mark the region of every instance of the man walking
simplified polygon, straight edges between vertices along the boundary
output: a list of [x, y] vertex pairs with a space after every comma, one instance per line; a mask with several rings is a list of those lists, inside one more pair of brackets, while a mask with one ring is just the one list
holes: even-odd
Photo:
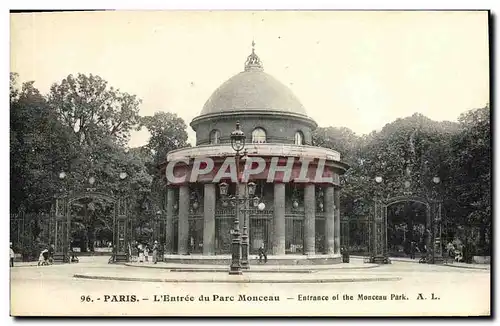
[[258, 251], [259, 255], [259, 262], [262, 262], [262, 258], [264, 257], [264, 263], [267, 263], [267, 255], [263, 244], [260, 245], [262, 246], [260, 246]]
[[10, 267], [14, 267], [14, 263], [15, 253], [13, 250], [12, 246], [12, 242], [10, 242]]

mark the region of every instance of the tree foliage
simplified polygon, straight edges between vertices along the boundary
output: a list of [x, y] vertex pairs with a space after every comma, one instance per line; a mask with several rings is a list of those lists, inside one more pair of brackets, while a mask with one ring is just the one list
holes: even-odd
[[60, 82], [52, 85], [48, 98], [48, 104], [58, 115], [60, 121], [75, 131], [81, 143], [91, 146], [103, 139], [109, 139], [121, 145], [125, 145], [129, 139], [131, 130], [139, 123], [139, 106], [141, 102], [137, 97], [108, 86], [107, 82], [98, 76], [78, 74], [76, 77], [69, 75]]
[[[445, 121], [440, 122], [434, 121], [420, 114], [398, 119], [386, 125], [382, 129], [363, 136], [358, 136], [347, 128], [318, 128], [313, 135], [314, 144], [340, 151], [343, 160], [351, 166], [341, 180], [343, 187], [341, 194], [342, 214], [354, 220], [365, 218], [370, 214], [371, 203], [375, 197], [391, 197], [410, 193], [433, 199], [442, 199], [445, 222], [451, 233], [457, 233], [460, 227], [478, 226], [478, 246], [487, 251], [490, 245], [486, 238], [491, 239], [491, 144], [490, 109], [488, 105], [484, 108], [471, 110], [458, 117], [458, 123]], [[382, 183], [374, 182], [377, 176], [382, 177]], [[415, 210], [408, 210], [404, 214], [417, 214]], [[440, 183], [433, 182], [434, 177], [439, 177]]]
[[[24, 83], [19, 89], [17, 82], [17, 74], [12, 73], [10, 79], [11, 135], [10, 139], [11, 155], [11, 214], [21, 210], [32, 212], [49, 211], [55, 196], [91, 190], [104, 192], [116, 197], [127, 196], [130, 204], [130, 213], [139, 226], [149, 225], [160, 205], [159, 180], [157, 165], [169, 150], [187, 145], [186, 123], [176, 115], [159, 113], [151, 117], [140, 118], [139, 113], [140, 101], [137, 97], [108, 86], [107, 82], [98, 76], [79, 74], [75, 77], [70, 75], [58, 83], [53, 84], [48, 95], [42, 95], [35, 87], [33, 82]], [[96, 198], [75, 203], [71, 208], [75, 218], [73, 222], [73, 235], [83, 237], [91, 248], [97, 233], [109, 231], [113, 216], [113, 204]], [[151, 135], [150, 142], [143, 147], [128, 149], [127, 145], [131, 131], [146, 126]], [[58, 177], [62, 171], [67, 175], [63, 180]], [[95, 181], [94, 185], [89, 183], [91, 176]]]

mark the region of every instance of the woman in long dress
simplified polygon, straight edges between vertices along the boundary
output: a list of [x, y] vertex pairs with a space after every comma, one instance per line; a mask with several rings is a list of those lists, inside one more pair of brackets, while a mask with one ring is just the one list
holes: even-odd
[[148, 262], [149, 260], [149, 249], [147, 243], [144, 248], [144, 252], [145, 262]]

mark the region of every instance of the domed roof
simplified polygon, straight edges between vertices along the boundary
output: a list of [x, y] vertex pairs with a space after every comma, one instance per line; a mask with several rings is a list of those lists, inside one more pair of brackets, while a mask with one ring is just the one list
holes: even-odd
[[245, 64], [245, 70], [235, 75], [225, 82], [217, 89], [214, 92], [204, 105], [201, 115], [238, 111], [260, 111], [265, 110], [287, 112], [307, 116], [306, 110], [290, 89], [272, 76], [264, 72], [262, 63], [253, 48], [251, 53], [248, 57]]

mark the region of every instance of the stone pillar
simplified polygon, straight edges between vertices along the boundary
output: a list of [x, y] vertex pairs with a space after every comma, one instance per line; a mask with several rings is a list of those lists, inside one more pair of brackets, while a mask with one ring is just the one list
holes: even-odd
[[315, 205], [316, 207], [315, 198], [315, 184], [306, 184], [304, 190], [304, 208], [305, 212], [304, 221], [304, 240], [305, 244], [304, 253], [307, 255], [311, 255], [315, 254]]
[[168, 254], [172, 254], [173, 250], [174, 232], [177, 232], [173, 228], [174, 225], [173, 220], [174, 210], [175, 192], [174, 188], [169, 187], [167, 188], [166, 211], [166, 221], [165, 226], [166, 230], [165, 253]]
[[274, 183], [274, 206], [273, 243], [273, 255], [285, 255], [285, 183]]
[[203, 255], [214, 255], [215, 251], [215, 218], [216, 196], [215, 184], [211, 183], [204, 184], [204, 210], [203, 214], [204, 219], [203, 242]]
[[334, 236], [335, 254], [340, 254], [340, 219], [341, 221], [340, 214], [340, 188], [336, 187], [334, 191], [334, 202], [335, 206], [334, 221]]
[[182, 185], [179, 189], [179, 203], [178, 226], [178, 254], [183, 255], [188, 254], [189, 238], [189, 223], [188, 219], [189, 211], [189, 200], [190, 202], [189, 185]]
[[335, 214], [334, 193], [334, 189], [332, 185], [327, 185], [324, 189], [324, 196], [325, 204], [324, 202], [325, 212], [325, 248], [327, 254], [333, 254], [335, 251], [336, 242], [334, 240], [337, 230], [336, 220], [337, 221], [339, 217]]

